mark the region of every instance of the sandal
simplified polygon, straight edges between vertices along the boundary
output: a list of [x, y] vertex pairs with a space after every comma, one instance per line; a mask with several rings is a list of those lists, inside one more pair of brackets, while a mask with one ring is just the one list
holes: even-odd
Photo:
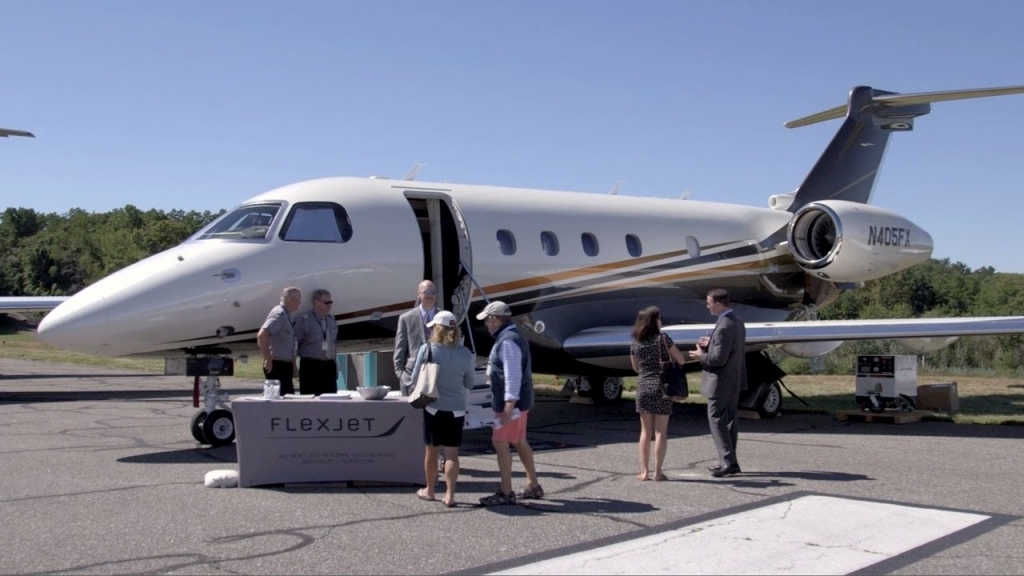
[[528, 486], [528, 487], [516, 493], [516, 497], [521, 500], [538, 499], [542, 499], [544, 496], [544, 491], [540, 484], [538, 484], [532, 487]]
[[500, 490], [492, 495], [480, 499], [480, 505], [485, 507], [489, 506], [508, 505], [516, 504], [516, 494], [513, 492], [507, 494], [503, 494]]

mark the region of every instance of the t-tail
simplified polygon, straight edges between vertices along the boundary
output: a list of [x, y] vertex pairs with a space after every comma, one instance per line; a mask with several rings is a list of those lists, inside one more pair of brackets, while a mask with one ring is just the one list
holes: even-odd
[[845, 120], [835, 136], [796, 192], [788, 209], [792, 213], [809, 203], [824, 200], [841, 200], [860, 203], [869, 203], [890, 134], [895, 131], [912, 131], [914, 118], [930, 113], [932, 102], [1024, 93], [1024, 86], [963, 90], [910, 94], [899, 94], [859, 85], [851, 90], [847, 104], [786, 123], [786, 128], [795, 128], [846, 116]]

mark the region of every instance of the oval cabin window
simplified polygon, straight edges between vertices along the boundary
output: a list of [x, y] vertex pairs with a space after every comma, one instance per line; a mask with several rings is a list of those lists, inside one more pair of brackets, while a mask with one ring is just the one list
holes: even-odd
[[640, 239], [635, 234], [629, 234], [625, 237], [628, 253], [633, 257], [640, 257], [642, 254], [642, 245]]
[[588, 256], [594, 257], [598, 255], [599, 251], [599, 246], [598, 241], [595, 235], [589, 232], [581, 234], [581, 241], [584, 252]]
[[549, 256], [556, 256], [559, 252], [559, 245], [557, 237], [552, 231], [543, 231], [540, 236], [542, 248], [545, 254]]
[[512, 232], [505, 229], [497, 230], [496, 236], [500, 251], [504, 255], [514, 255], [516, 251], [516, 243], [515, 238]]

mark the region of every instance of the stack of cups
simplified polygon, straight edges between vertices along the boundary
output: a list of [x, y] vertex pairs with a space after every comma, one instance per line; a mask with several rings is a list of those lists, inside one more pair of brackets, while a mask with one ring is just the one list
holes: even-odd
[[275, 379], [273, 380], [265, 380], [264, 387], [264, 399], [280, 399], [280, 381]]

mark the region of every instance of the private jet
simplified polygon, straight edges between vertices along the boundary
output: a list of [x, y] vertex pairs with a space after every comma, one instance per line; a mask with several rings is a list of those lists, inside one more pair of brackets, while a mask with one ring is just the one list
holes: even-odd
[[785, 124], [789, 129], [844, 117], [838, 131], [801, 184], [791, 193], [771, 196], [765, 208], [692, 200], [628, 197], [612, 193], [585, 193], [427, 182], [405, 179], [341, 177], [303, 181], [249, 198], [177, 246], [113, 273], [62, 302], [39, 323], [38, 337], [60, 348], [105, 356], [152, 356], [185, 358], [188, 376], [202, 377], [203, 406], [193, 423], [193, 434], [215, 445], [234, 438], [218, 377], [232, 372], [232, 359], [255, 352], [255, 335], [285, 286], [296, 285], [306, 294], [323, 287], [333, 293], [340, 352], [391, 351], [398, 315], [414, 306], [415, 287], [423, 278], [433, 279], [444, 302], [467, 325], [468, 344], [484, 355], [492, 342], [481, 324], [470, 320], [489, 300], [505, 300], [530, 343], [535, 372], [564, 376], [576, 390], [605, 401], [622, 395], [622, 377], [630, 374], [630, 331], [638, 310], [653, 304], [661, 308], [666, 331], [681, 348], [690, 347], [713, 326], [704, 301], [710, 288], [727, 288], [739, 315], [746, 320], [751, 385], [743, 403], [771, 416], [781, 408], [780, 372], [762, 352], [769, 346], [802, 358], [819, 357], [851, 339], [895, 339], [915, 353], [940, 349], [963, 335], [1024, 333], [1024, 317], [819, 321], [816, 313], [847, 290], [930, 259], [933, 237], [905, 216], [869, 204], [890, 134], [908, 131], [936, 102], [1024, 93], [1024, 86], [902, 94], [861, 86], [851, 89], [846, 104]]

